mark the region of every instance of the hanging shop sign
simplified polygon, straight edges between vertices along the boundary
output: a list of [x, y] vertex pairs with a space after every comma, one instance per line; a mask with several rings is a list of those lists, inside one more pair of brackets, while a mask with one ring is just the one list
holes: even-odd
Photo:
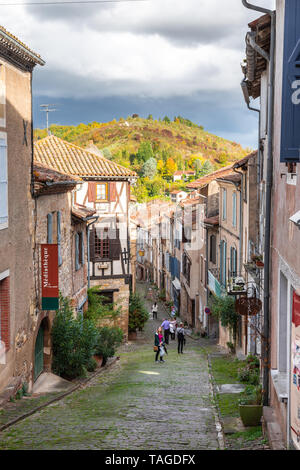
[[41, 244], [41, 276], [42, 298], [42, 310], [58, 310], [59, 306], [59, 292], [58, 259], [58, 244]]
[[300, 296], [294, 293], [293, 299], [293, 303], [291, 343], [292, 350], [291, 355], [291, 386], [290, 409], [291, 437], [295, 447], [300, 451]]
[[281, 162], [288, 163], [295, 163], [300, 162], [300, 135], [299, 131], [300, 125], [300, 2], [297, 0], [286, 0], [285, 5], [284, 47], [283, 66], [282, 112], [281, 139]]

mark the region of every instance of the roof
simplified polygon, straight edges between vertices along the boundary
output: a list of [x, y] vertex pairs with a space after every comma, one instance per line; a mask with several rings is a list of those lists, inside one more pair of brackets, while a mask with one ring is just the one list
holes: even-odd
[[223, 177], [232, 173], [234, 164], [231, 164], [231, 165], [216, 171], [197, 180], [192, 182], [187, 185], [187, 188], [194, 189], [198, 189], [208, 185], [211, 182], [217, 179], [218, 178]]
[[44, 65], [45, 63], [41, 56], [32, 50], [25, 44], [22, 42], [15, 36], [9, 32], [2, 26], [0, 24], [0, 46], [8, 51], [12, 54], [18, 57], [32, 66], [37, 64]]
[[246, 66], [242, 68], [246, 76], [249, 95], [255, 99], [260, 96], [261, 88], [261, 76], [267, 67], [267, 62], [261, 55], [256, 53], [248, 42], [249, 34], [254, 36], [255, 41], [262, 49], [268, 53], [270, 52], [271, 24], [271, 20], [270, 15], [266, 14], [257, 19], [249, 24], [251, 31], [246, 34], [246, 58], [247, 56]]
[[72, 208], [72, 216], [78, 219], [85, 221], [86, 218], [88, 217], [92, 217], [96, 212], [97, 211], [89, 208], [88, 208], [85, 206], [77, 204], [74, 204]]
[[61, 139], [52, 135], [37, 141], [34, 145], [34, 158], [35, 162], [45, 164], [51, 168], [72, 175], [76, 175], [86, 179], [127, 179], [138, 176], [135, 172], [103, 157]]
[[214, 226], [218, 226], [219, 224], [219, 215], [216, 216], [207, 218], [204, 221], [205, 224]]
[[36, 196], [47, 194], [55, 194], [70, 191], [75, 188], [78, 183], [82, 180], [76, 176], [72, 176], [52, 169], [43, 164], [35, 163], [33, 167], [34, 187], [34, 192]]
[[197, 204], [203, 202], [204, 198], [203, 196], [198, 196], [200, 197], [189, 198], [182, 201], [181, 200], [180, 206], [182, 207], [190, 205]]
[[222, 182], [227, 182], [236, 184], [241, 182], [242, 176], [240, 173], [232, 173], [230, 174], [220, 178], [217, 178], [217, 181]]
[[244, 158], [237, 162], [233, 165], [233, 168], [240, 168], [247, 164], [249, 161], [251, 159], [257, 156], [257, 151], [254, 151], [248, 155]]

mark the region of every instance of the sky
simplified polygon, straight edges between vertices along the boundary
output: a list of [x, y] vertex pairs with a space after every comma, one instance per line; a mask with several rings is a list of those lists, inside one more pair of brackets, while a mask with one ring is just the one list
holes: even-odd
[[[34, 104], [34, 126], [44, 128], [46, 124], [45, 113], [40, 111], [40, 104], [54, 104], [57, 111], [50, 114], [50, 123], [70, 125], [95, 121], [104, 122], [138, 113], [142, 118], [152, 114], [154, 118], [181, 115], [203, 126], [208, 131], [253, 148], [257, 147], [257, 113], [248, 111], [239, 85], [243, 77], [240, 65], [245, 56], [245, 37], [249, 22], [262, 15], [243, 8], [241, 0], [151, 0], [140, 2], [64, 5], [28, 5], [16, 6], [12, 4], [23, 0], [0, 0], [0, 12], [2, 25], [45, 59], [46, 65], [35, 67], [33, 82]], [[275, 0], [251, 0], [256, 4], [275, 9]], [[47, 0], [35, 0], [47, 4]], [[9, 3], [10, 7], [1, 4]]]

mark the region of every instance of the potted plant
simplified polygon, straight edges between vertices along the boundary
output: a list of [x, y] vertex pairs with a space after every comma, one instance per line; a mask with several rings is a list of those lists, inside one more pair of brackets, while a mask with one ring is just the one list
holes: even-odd
[[258, 426], [261, 421], [263, 411], [263, 407], [262, 403], [263, 399], [262, 387], [260, 385], [255, 387], [248, 386], [245, 390], [241, 395], [239, 402], [239, 408], [240, 416], [244, 426]]

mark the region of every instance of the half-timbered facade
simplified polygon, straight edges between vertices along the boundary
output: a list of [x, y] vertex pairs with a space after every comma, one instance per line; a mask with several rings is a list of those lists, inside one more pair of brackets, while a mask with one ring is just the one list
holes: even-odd
[[75, 194], [74, 202], [95, 210], [98, 217], [97, 223], [93, 225], [89, 233], [89, 250], [88, 279], [90, 287], [99, 286], [99, 292], [110, 301], [121, 307], [122, 315], [116, 320], [127, 336], [128, 324], [128, 312], [131, 274], [129, 221], [130, 188], [136, 177], [136, 173], [100, 156], [64, 141], [54, 136], [49, 136], [35, 143], [35, 158], [37, 162], [43, 163], [53, 168], [71, 175], [78, 176], [83, 180]]

